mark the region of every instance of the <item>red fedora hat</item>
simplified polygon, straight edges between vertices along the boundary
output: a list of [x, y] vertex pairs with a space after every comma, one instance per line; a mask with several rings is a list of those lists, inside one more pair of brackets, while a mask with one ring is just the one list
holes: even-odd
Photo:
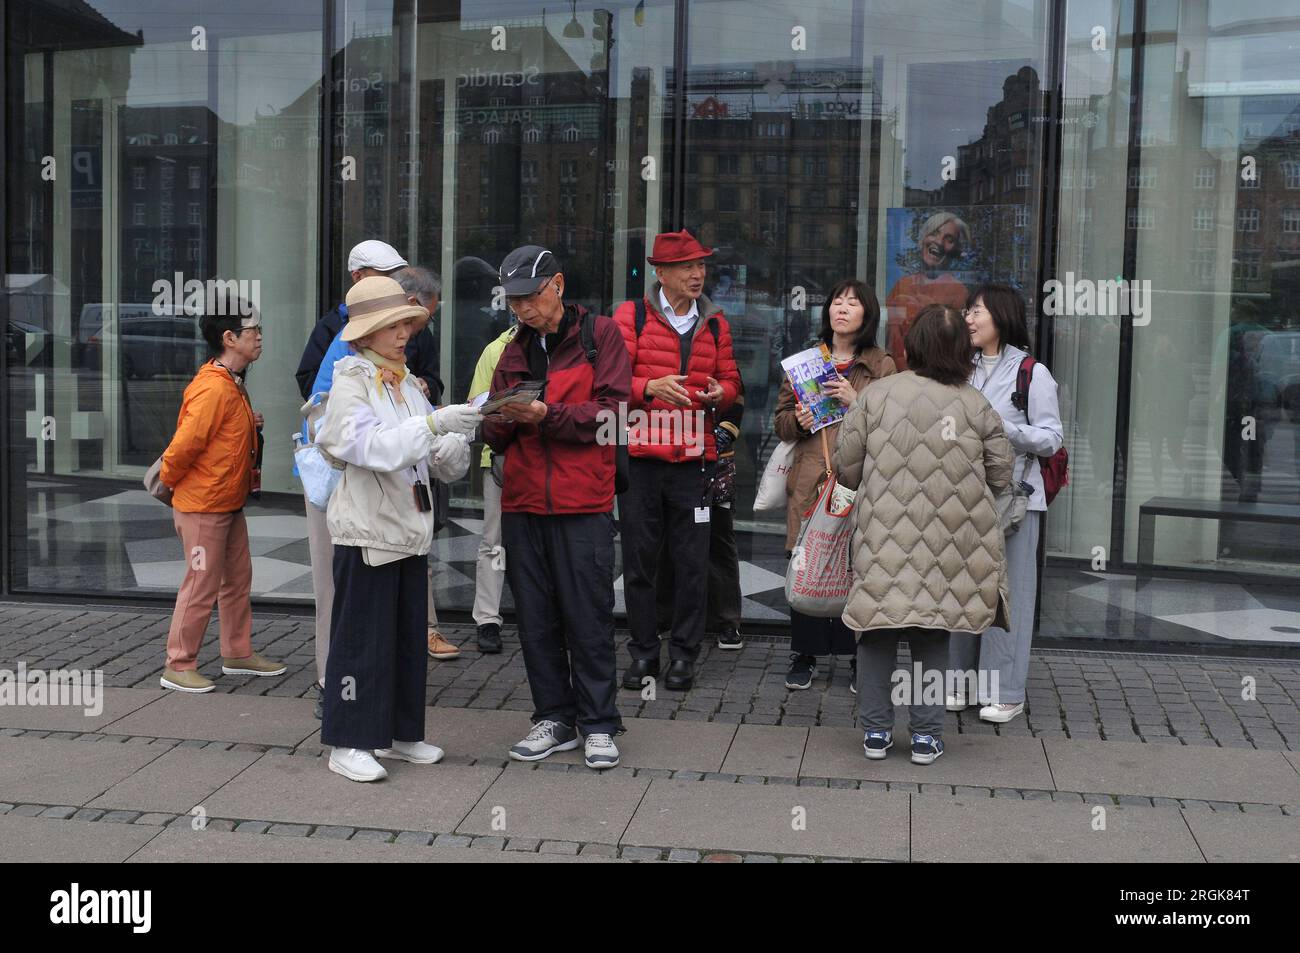
[[684, 229], [677, 232], [659, 234], [655, 237], [652, 254], [647, 260], [652, 265], [665, 265], [685, 262], [712, 256], [714, 249], [703, 247], [696, 238]]

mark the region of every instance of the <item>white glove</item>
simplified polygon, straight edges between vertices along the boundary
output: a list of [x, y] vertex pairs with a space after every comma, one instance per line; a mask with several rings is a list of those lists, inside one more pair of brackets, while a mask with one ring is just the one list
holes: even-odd
[[469, 440], [462, 434], [454, 433], [441, 436], [435, 439], [429, 462], [430, 475], [435, 479], [448, 483], [463, 478], [468, 471], [471, 457]]
[[429, 416], [430, 427], [437, 436], [454, 433], [467, 435], [473, 433], [482, 420], [482, 414], [469, 404], [457, 404], [443, 407], [432, 412]]

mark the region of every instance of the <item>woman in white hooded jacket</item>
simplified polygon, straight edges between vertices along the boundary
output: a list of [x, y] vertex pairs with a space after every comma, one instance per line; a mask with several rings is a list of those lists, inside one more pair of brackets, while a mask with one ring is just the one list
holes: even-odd
[[323, 694], [322, 743], [332, 746], [328, 768], [355, 781], [373, 781], [387, 776], [375, 756], [423, 764], [437, 763], [444, 752], [424, 741], [427, 599], [427, 557], [434, 539], [430, 479], [455, 480], [467, 473], [470, 456], [468, 438], [482, 417], [467, 404], [434, 409], [404, 365], [404, 352], [412, 320], [426, 317], [393, 279], [376, 275], [357, 282], [347, 294], [348, 323], [341, 335], [355, 352], [337, 361], [327, 407], [316, 440], [323, 451], [345, 464], [341, 480], [329, 500], [327, 522], [332, 542], [335, 591], [331, 621], [331, 642]]
[[[1017, 532], [1005, 539], [1010, 605], [1010, 628], [991, 627], [978, 637], [965, 633], [954, 633], [949, 643], [949, 665], [952, 672], [972, 673], [976, 659], [990, 695], [996, 690], [996, 697], [981, 698], [980, 719], [995, 723], [1006, 723], [1024, 711], [1037, 588], [1037, 549], [1047, 504], [1039, 457], [1051, 457], [1064, 443], [1056, 383], [1048, 368], [1039, 362], [1033, 365], [1025, 408], [1013, 400], [1022, 361], [1028, 354], [1029, 344], [1024, 300], [1017, 290], [1005, 284], [986, 284], [971, 292], [964, 314], [974, 350], [971, 385], [982, 393], [1000, 416], [1014, 455], [1011, 480], [1027, 483], [1032, 489], [1024, 519]], [[948, 710], [963, 710], [969, 700], [961, 688], [947, 698]]]

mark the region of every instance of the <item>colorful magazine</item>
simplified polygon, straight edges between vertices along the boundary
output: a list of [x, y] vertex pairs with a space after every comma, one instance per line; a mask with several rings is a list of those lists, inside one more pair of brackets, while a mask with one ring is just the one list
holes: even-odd
[[823, 343], [817, 347], [804, 350], [782, 360], [781, 365], [791, 383], [796, 400], [813, 414], [812, 433], [843, 419], [846, 409], [840, 400], [825, 391], [824, 384], [829, 381], [842, 378], [834, 366], [828, 347]]

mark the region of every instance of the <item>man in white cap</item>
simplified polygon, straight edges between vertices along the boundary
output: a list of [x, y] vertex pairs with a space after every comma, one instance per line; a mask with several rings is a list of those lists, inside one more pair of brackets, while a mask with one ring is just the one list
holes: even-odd
[[[304, 351], [295, 375], [303, 399], [311, 396], [312, 388], [326, 350], [346, 325], [348, 314], [346, 304], [341, 303], [321, 317], [314, 328]], [[407, 266], [408, 262], [390, 245], [381, 241], [373, 239], [362, 241], [351, 249], [348, 259], [348, 270], [353, 284], [362, 278], [374, 275], [388, 275]]]

